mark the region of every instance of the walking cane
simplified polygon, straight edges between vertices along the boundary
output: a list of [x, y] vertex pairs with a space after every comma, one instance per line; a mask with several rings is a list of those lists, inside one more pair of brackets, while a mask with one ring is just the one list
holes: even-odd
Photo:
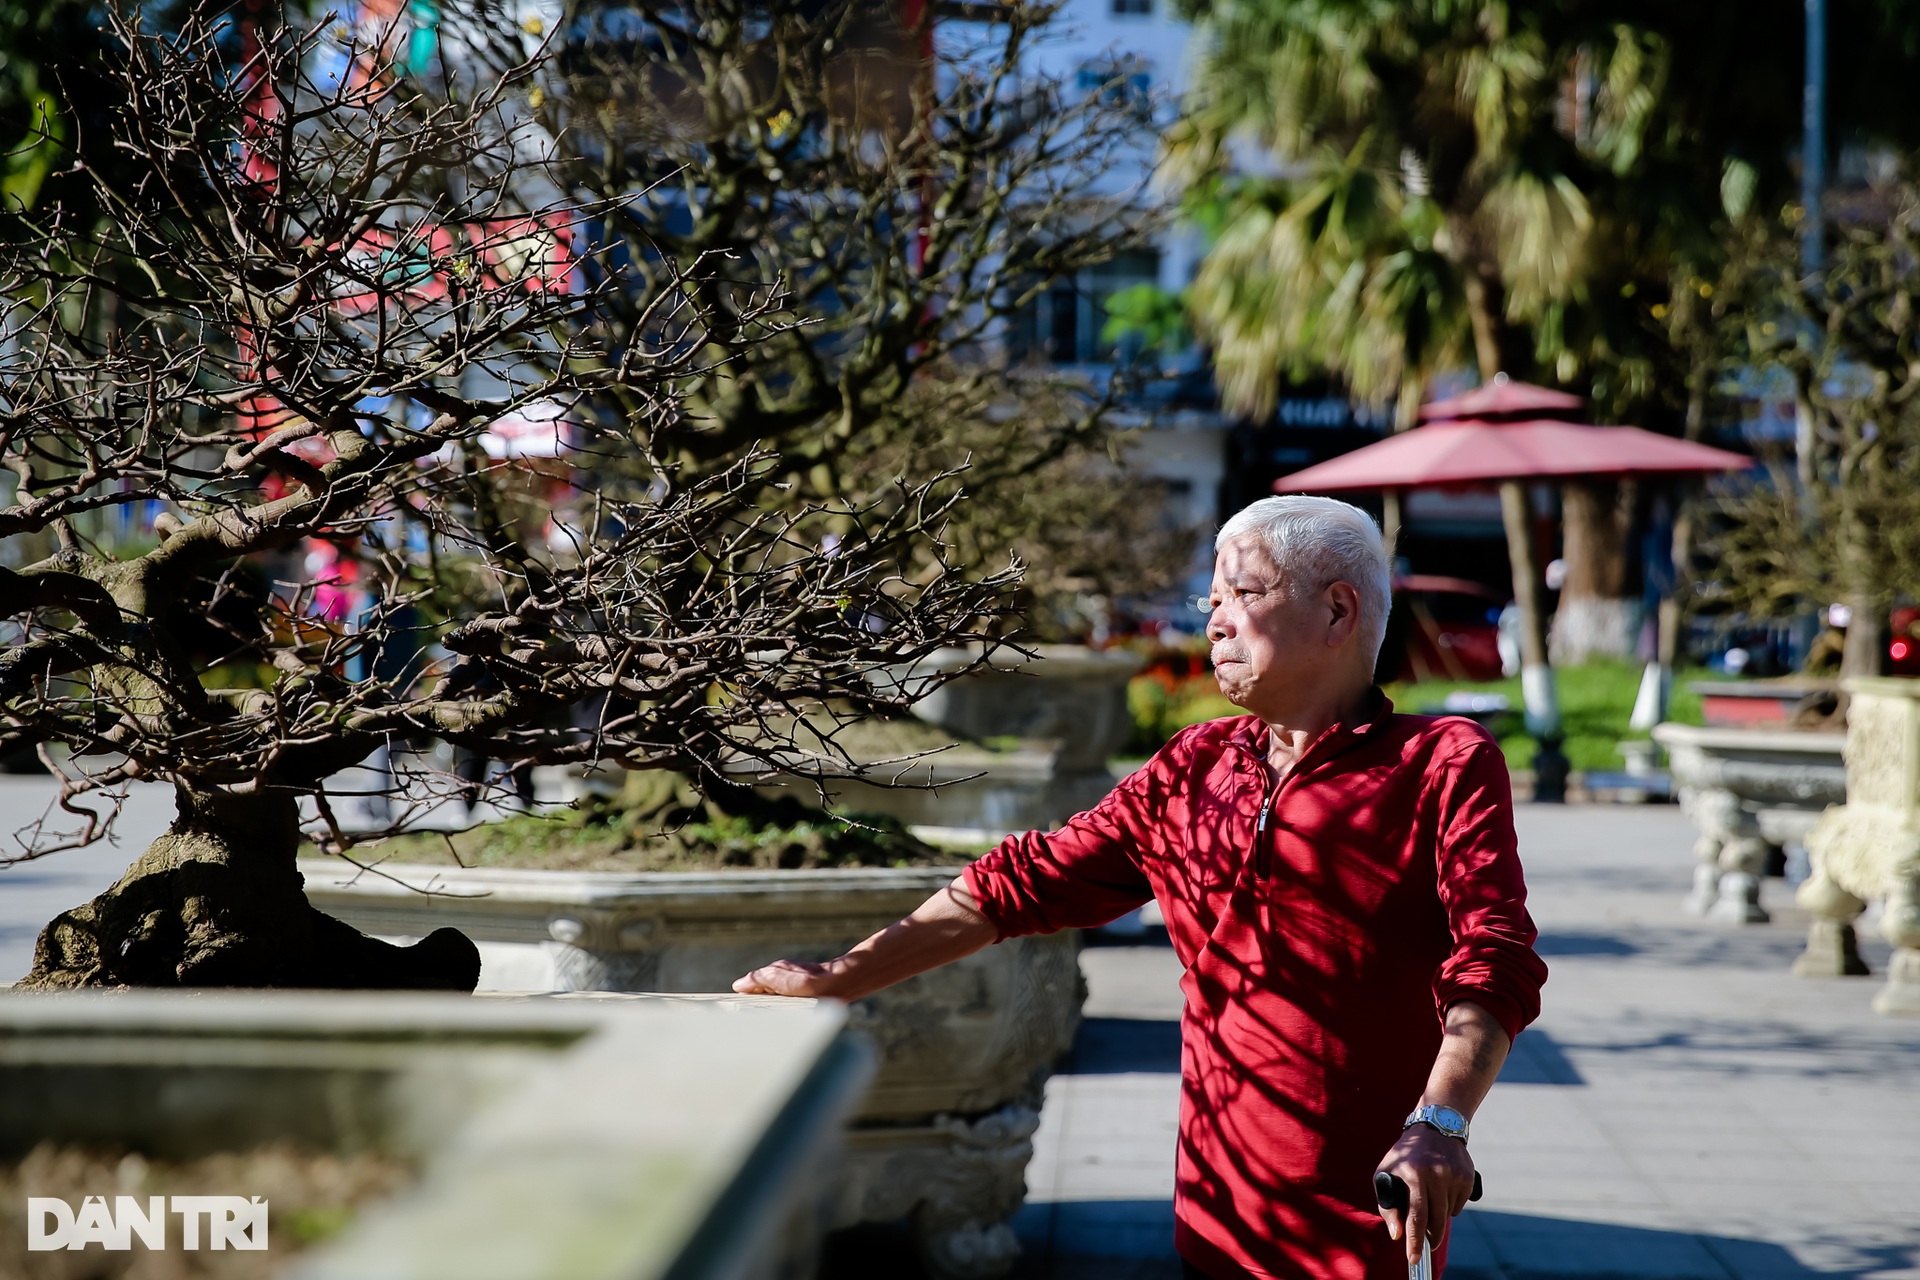
[[[1381, 1208], [1399, 1211], [1404, 1215], [1409, 1209], [1410, 1199], [1408, 1185], [1396, 1175], [1382, 1171], [1374, 1175], [1375, 1198]], [[1409, 1267], [1409, 1280], [1433, 1280], [1432, 1260], [1430, 1236], [1422, 1235], [1420, 1262]], [[1483, 1194], [1481, 1174], [1476, 1169], [1469, 1201], [1479, 1201]]]

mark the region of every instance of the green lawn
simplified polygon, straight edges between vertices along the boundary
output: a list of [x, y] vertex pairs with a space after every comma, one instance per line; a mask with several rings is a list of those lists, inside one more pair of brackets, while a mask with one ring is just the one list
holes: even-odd
[[[1624, 763], [1616, 747], [1621, 740], [1646, 739], [1648, 733], [1627, 727], [1644, 668], [1639, 664], [1600, 662], [1557, 670], [1558, 688], [1566, 736], [1563, 747], [1574, 770], [1618, 770]], [[1523, 703], [1518, 677], [1486, 683], [1425, 682], [1389, 685], [1386, 690], [1399, 710], [1418, 712], [1437, 707], [1448, 693], [1458, 690], [1504, 694], [1516, 712], [1498, 729], [1501, 746], [1512, 769], [1530, 768], [1536, 744], [1525, 734], [1518, 712]], [[1692, 681], [1712, 676], [1703, 669], [1677, 671], [1667, 719], [1692, 725], [1702, 724], [1700, 699], [1685, 688]]]
[[[1558, 670], [1558, 687], [1566, 733], [1564, 748], [1575, 770], [1613, 770], [1624, 766], [1616, 746], [1620, 741], [1648, 737], [1645, 731], [1629, 730], [1628, 724], [1643, 669], [1638, 663], [1594, 663]], [[1219, 694], [1210, 678], [1191, 681], [1171, 693], [1152, 679], [1135, 680], [1128, 691], [1136, 729], [1128, 753], [1141, 758], [1186, 725], [1239, 712]], [[1535, 745], [1522, 729], [1520, 681], [1516, 678], [1483, 683], [1424, 682], [1390, 684], [1385, 688], [1398, 710], [1416, 713], [1438, 708], [1448, 693], [1461, 690], [1505, 695], [1515, 712], [1496, 731], [1511, 768], [1530, 768]], [[1685, 688], [1686, 684], [1712, 675], [1701, 668], [1676, 672], [1668, 719], [1687, 724], [1701, 724], [1700, 699]]]

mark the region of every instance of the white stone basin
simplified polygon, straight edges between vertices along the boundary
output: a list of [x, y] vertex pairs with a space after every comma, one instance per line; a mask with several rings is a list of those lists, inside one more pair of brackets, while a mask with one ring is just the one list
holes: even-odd
[[1685, 903], [1691, 911], [1729, 923], [1758, 923], [1770, 919], [1760, 902], [1761, 877], [1770, 858], [1781, 845], [1802, 841], [1825, 808], [1846, 798], [1845, 734], [1691, 726], [1663, 722], [1652, 730], [1653, 739], [1667, 750], [1680, 801], [1702, 834], [1696, 844], [1695, 886]]
[[[315, 906], [377, 936], [422, 936], [443, 925], [465, 931], [483, 951], [482, 984], [553, 990], [714, 992], [775, 957], [826, 960], [908, 913], [958, 874], [960, 867], [638, 873], [498, 870], [383, 864], [375, 875], [323, 858], [299, 864]], [[1002, 1275], [1018, 1253], [1007, 1220], [1021, 1203], [1044, 1079], [1075, 1036], [1081, 1001], [1077, 933], [1010, 940], [853, 1004], [849, 1021], [879, 1049], [879, 1070], [855, 1117], [835, 1222], [888, 1221], [913, 1212], [930, 1269], [952, 1277]]]

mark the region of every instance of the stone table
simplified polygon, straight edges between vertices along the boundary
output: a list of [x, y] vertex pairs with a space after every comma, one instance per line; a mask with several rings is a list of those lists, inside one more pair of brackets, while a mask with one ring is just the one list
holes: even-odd
[[1846, 799], [1846, 771], [1841, 757], [1847, 735], [1762, 729], [1710, 728], [1664, 723], [1653, 728], [1653, 739], [1667, 750], [1682, 806], [1698, 830], [1693, 888], [1685, 903], [1693, 913], [1731, 924], [1765, 923], [1770, 917], [1760, 902], [1761, 877], [1777, 849], [1803, 841], [1826, 807]]

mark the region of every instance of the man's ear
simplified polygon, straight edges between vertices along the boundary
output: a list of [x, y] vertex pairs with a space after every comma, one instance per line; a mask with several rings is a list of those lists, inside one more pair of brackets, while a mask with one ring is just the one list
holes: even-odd
[[1330, 616], [1327, 640], [1329, 647], [1336, 647], [1343, 644], [1356, 633], [1359, 614], [1359, 601], [1357, 591], [1351, 584], [1338, 580], [1326, 589], [1325, 598], [1330, 610]]

